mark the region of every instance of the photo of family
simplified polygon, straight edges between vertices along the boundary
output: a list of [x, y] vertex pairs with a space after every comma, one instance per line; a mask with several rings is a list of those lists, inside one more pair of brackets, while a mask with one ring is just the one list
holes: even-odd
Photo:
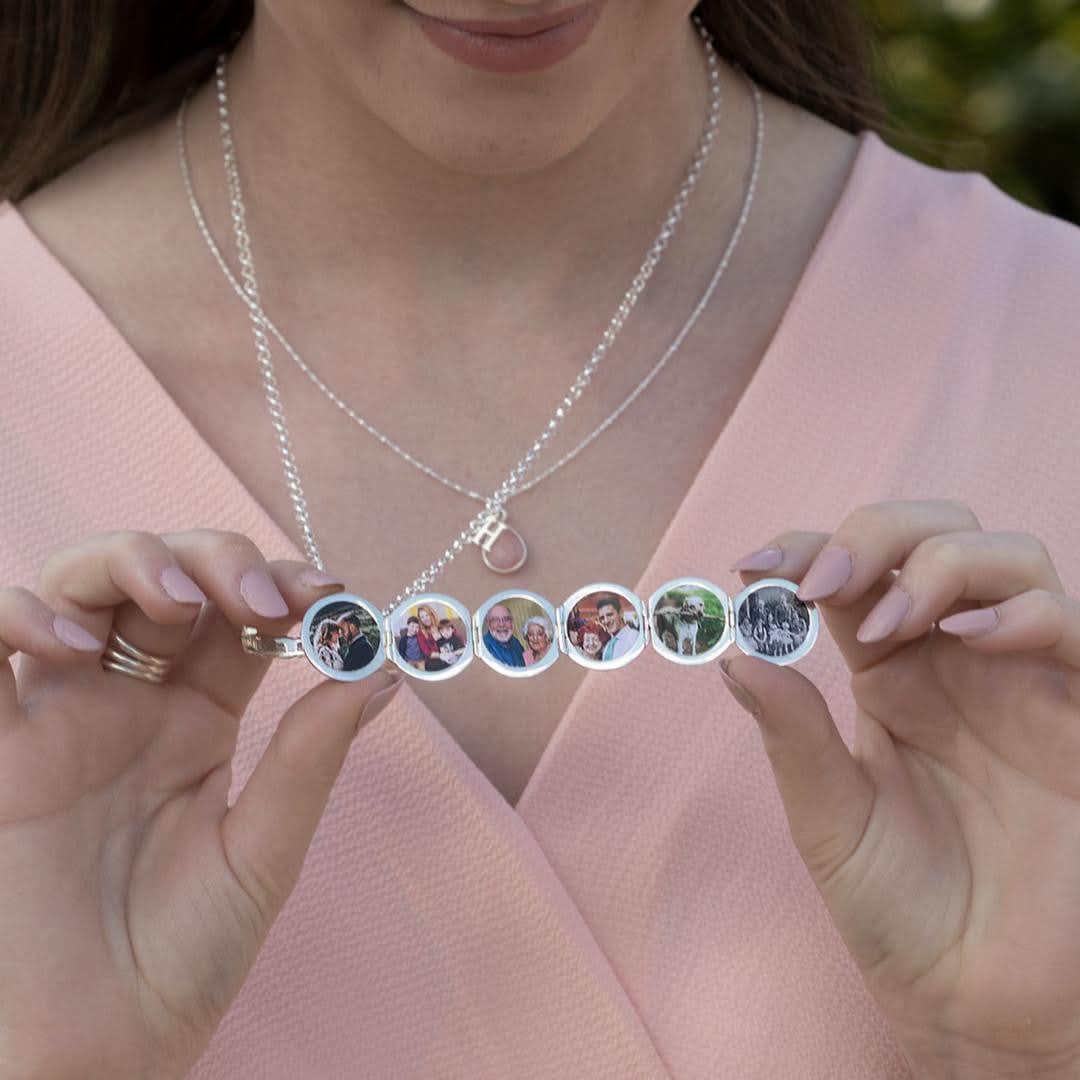
[[653, 633], [651, 638], [657, 651], [669, 657], [673, 654], [681, 658], [699, 657], [705, 660], [722, 651], [730, 641], [731, 636], [728, 629], [727, 600], [721, 590], [699, 579], [682, 579], [666, 583], [654, 593], [649, 606]]
[[486, 602], [477, 612], [478, 651], [484, 660], [497, 670], [519, 675], [532, 675], [547, 667], [557, 659], [559, 651], [556, 635], [554, 613], [547, 602], [531, 594], [517, 591], [497, 594]]
[[588, 592], [578, 591], [566, 601], [565, 631], [571, 656], [591, 667], [617, 661], [627, 661], [640, 652], [644, 645], [640, 603], [616, 589], [608, 587], [597, 588], [587, 586]]
[[470, 655], [470, 641], [465, 617], [454, 604], [446, 600], [425, 597], [404, 602], [390, 616], [395, 661], [410, 674], [427, 675], [435, 673], [456, 673], [457, 669], [463, 668]]
[[745, 653], [778, 663], [789, 663], [806, 654], [816, 637], [818, 615], [816, 610], [807, 606], [796, 596], [796, 587], [766, 582], [760, 582], [740, 594], [736, 601], [737, 644]]
[[306, 620], [302, 643], [305, 651], [319, 669], [334, 677], [358, 678], [379, 668], [384, 658], [380, 616], [355, 599], [331, 597]]

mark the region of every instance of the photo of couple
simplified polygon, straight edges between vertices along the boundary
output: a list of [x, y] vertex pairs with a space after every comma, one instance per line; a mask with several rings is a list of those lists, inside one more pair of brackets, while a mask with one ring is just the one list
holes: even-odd
[[467, 634], [463, 617], [450, 604], [425, 601], [417, 604], [401, 606], [391, 617], [391, 626], [395, 639], [395, 647], [400, 664], [422, 672], [443, 671], [460, 663], [467, 650]]
[[312, 621], [309, 639], [316, 658], [329, 671], [357, 672], [373, 662], [381, 651], [381, 631], [373, 615], [363, 607], [347, 602], [337, 601], [319, 610]]
[[505, 596], [501, 595], [485, 612], [481, 609], [481, 641], [485, 658], [490, 657], [505, 668], [522, 669], [548, 665], [556, 659], [558, 652], [553, 621], [537, 601], [526, 596]]

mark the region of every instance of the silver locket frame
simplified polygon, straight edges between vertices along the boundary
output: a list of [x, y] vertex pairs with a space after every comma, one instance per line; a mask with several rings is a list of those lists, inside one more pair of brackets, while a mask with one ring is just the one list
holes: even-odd
[[[594, 670], [611, 670], [625, 666], [641, 655], [648, 643], [650, 630], [644, 602], [634, 590], [609, 582], [599, 582], [586, 585], [573, 592], [557, 610], [558, 618], [557, 627], [560, 639], [560, 647], [570, 659], [581, 666]], [[637, 616], [641, 628], [638, 641], [624, 654], [617, 659], [596, 661], [587, 657], [569, 641], [565, 620], [575, 605], [586, 596], [598, 592], [613, 593], [630, 602]]]
[[[781, 666], [785, 666], [796, 662], [809, 653], [817, 639], [820, 628], [820, 614], [816, 605], [810, 601], [803, 601], [795, 596], [798, 586], [790, 580], [779, 578], [763, 578], [746, 587], [735, 596], [732, 603], [732, 617], [735, 645], [745, 654]], [[744, 602], [753, 594], [767, 587], [779, 587], [790, 593], [808, 611], [809, 623], [806, 637], [800, 646], [788, 653], [778, 656], [765, 655], [758, 651], [754, 645], [747, 645], [739, 626], [739, 612]]]
[[[473, 614], [474, 651], [482, 661], [501, 675], [513, 678], [526, 678], [534, 676], [545, 670], [557, 661], [561, 652], [558, 613], [554, 606], [542, 596], [524, 588], [504, 590], [488, 598]], [[483, 640], [484, 626], [488, 613], [493, 606], [511, 599], [525, 599], [537, 604], [552, 624], [554, 635], [547, 654], [540, 662], [518, 668], [508, 666], [490, 654]]]
[[[408, 676], [424, 681], [440, 681], [455, 677], [470, 664], [475, 654], [471, 612], [463, 603], [447, 594], [429, 592], [408, 597], [400, 603], [387, 615], [385, 633], [388, 658]], [[426, 604], [438, 603], [450, 608], [457, 613], [462, 620], [465, 628], [465, 646], [463, 654], [457, 662], [441, 670], [431, 671], [417, 669], [399, 655], [397, 647], [397, 637], [394, 627], [394, 620], [410, 608]]]
[[[670, 579], [657, 588], [650, 596], [647, 607], [650, 637], [654, 650], [669, 662], [684, 665], [698, 665], [710, 662], [727, 650], [735, 638], [732, 600], [728, 593], [707, 579], [694, 576], [686, 576]], [[661, 598], [671, 589], [697, 589], [707, 591], [720, 601], [723, 608], [725, 624], [720, 638], [704, 652], [688, 655], [672, 651], [662, 640], [655, 624], [656, 608]]]
[[[384, 666], [386, 659], [387, 627], [380, 608], [356, 594], [344, 591], [321, 598], [310, 606], [305, 613], [301, 627], [300, 648], [310, 663], [321, 673], [337, 681], [350, 682], [359, 681], [373, 674]], [[373, 660], [363, 667], [354, 671], [344, 671], [328, 668], [317, 654], [316, 648], [311, 642], [311, 631], [317, 616], [329, 606], [341, 602], [347, 602], [366, 611], [375, 623], [379, 637]]]

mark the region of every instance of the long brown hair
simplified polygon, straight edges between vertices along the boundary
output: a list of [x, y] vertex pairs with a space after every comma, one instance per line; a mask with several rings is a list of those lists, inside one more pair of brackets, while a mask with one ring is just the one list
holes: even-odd
[[[19, 199], [104, 144], [173, 111], [187, 89], [211, 75], [216, 55], [239, 38], [252, 20], [254, 0], [5, 0], [0, 5], [0, 199]], [[889, 124], [873, 78], [870, 36], [854, 0], [701, 0], [696, 10], [711, 31], [720, 54], [752, 76], [760, 85], [852, 132], [869, 127], [881, 131]]]

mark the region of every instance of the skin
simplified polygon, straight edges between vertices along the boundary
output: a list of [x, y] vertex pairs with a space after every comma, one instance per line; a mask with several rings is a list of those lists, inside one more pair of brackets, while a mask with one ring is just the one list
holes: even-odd
[[528, 644], [534, 656], [534, 660], [539, 660], [545, 655], [551, 642], [543, 628], [537, 624], [530, 625], [526, 635]]
[[[259, 209], [252, 209], [252, 231], [274, 239], [260, 259], [260, 281], [274, 293], [281, 270], [303, 264], [326, 302], [327, 285], [343, 298], [356, 283], [370, 311], [387, 304], [458, 311], [458, 318], [476, 315], [476, 289], [498, 279], [505, 292], [538, 301], [561, 296], [602, 249], [614, 265], [622, 251], [641, 261], [640, 237], [623, 238], [626, 218], [644, 203], [663, 210], [699, 137], [707, 105], [704, 54], [687, 17], [694, 6], [686, 0], [610, 0], [586, 45], [552, 70], [498, 79], [452, 60], [428, 44], [404, 5], [377, 0], [329, 0], [314, 7], [296, 0], [264, 0], [253, 32], [240, 44], [229, 70], [233, 113], [245, 116], [245, 158], [260, 183]], [[513, 19], [541, 10], [537, 4], [418, 0], [417, 7], [432, 15]], [[405, 386], [431, 373], [422, 348], [395, 381]], [[213, 100], [199, 100], [194, 124], [213, 118]], [[204, 172], [219, 171], [219, 151], [211, 138]], [[619, 185], [610, 184], [609, 162], [617, 151], [622, 166]], [[290, 276], [289, 289], [313, 300], [304, 282]], [[609, 291], [597, 281], [587, 286], [591, 296]], [[350, 254], [359, 249], [366, 253], [361, 267]], [[733, 99], [739, 79], [728, 74]], [[195, 157], [205, 145], [196, 138]]]
[[613, 636], [621, 629], [621, 619], [618, 609], [610, 605], [604, 605], [598, 609], [598, 618], [601, 624], [608, 633]]
[[[585, 49], [550, 71], [503, 79], [458, 66], [402, 21], [407, 12], [386, 0], [333, 0], [313, 6], [290, 0], [256, 7], [256, 24], [229, 67], [231, 106], [261, 292], [267, 312], [334, 390], [408, 450], [419, 453], [451, 416], [457, 432], [489, 433], [492, 417], [512, 417], [514, 432], [538, 432], [550, 419], [553, 389], [572, 383], [652, 241], [701, 134], [707, 107], [706, 65], [684, 5], [660, 0], [613, 0]], [[669, 426], [664, 460], [644, 452], [630, 484], [624, 454], [645, 432], [638, 426], [590, 445], [587, 472], [574, 463], [515, 504], [512, 513], [555, 596], [577, 589], [581, 536], [602, 550], [608, 580], [637, 582], [701, 464], [753, 374], [850, 174], [855, 137], [762, 88], [768, 130], [753, 211], [722, 283], [678, 353], [677, 370], [649, 385], [650, 413]], [[110, 145], [19, 204], [33, 231], [89, 293], [197, 430], [285, 532], [296, 536], [294, 510], [274, 454], [252, 454], [252, 434], [266, 428], [266, 406], [247, 318], [195, 230], [178, 175], [173, 116]], [[449, 540], [432, 523], [460, 521], [464, 500], [376, 446], [290, 366], [275, 358], [281, 388], [325, 562], [345, 581], [367, 581], [372, 595], [394, 596]], [[567, 446], [587, 436], [625, 398], [673, 338], [711, 276], [738, 220], [752, 158], [753, 102], [743, 77], [721, 62], [722, 115], [711, 153], [676, 234], [618, 343], [560, 429]], [[460, 681], [451, 699], [439, 686], [412, 686], [490, 782], [513, 804], [523, 791], [584, 673], [555, 666], [542, 680], [523, 680], [514, 708], [521, 722], [507, 734], [485, 673]], [[212, 83], [189, 102], [187, 140], [195, 188], [226, 259], [233, 256]], [[440, 472], [488, 491], [504, 478], [498, 461], [464, 436], [440, 443]], [[556, 0], [446, 0], [436, 15], [507, 17], [554, 9]], [[454, 562], [455, 595], [480, 598], [490, 586], [490, 572], [465, 553]], [[602, 498], [609, 506], [648, 505], [651, 511], [633, 531], [622, 528], [622, 510], [601, 522], [591, 510]], [[508, 342], [532, 358], [505, 377]], [[392, 544], [385, 515], [365, 509], [393, 505]], [[364, 491], [364, 507], [341, 497], [343, 490]]]
[[[580, 350], [542, 349], [567, 337], [590, 349], [597, 312], [611, 309], [611, 281], [633, 273], [653, 233], [642, 225], [664, 211], [704, 121], [704, 63], [682, 2], [613, 0], [587, 46], [553, 72], [496, 80], [427, 51], [399, 5], [378, 0], [264, 0], [230, 70], [245, 173], [260, 180], [250, 208], [264, 302], [283, 326], [309, 327], [329, 381], [403, 427], [402, 443], [423, 446], [432, 414], [409, 406], [419, 384], [466, 430], [541, 402], [580, 370]], [[0, 890], [6, 1053], [41, 1076], [78, 1077], [93, 1060], [105, 1075], [185, 1076], [236, 995], [295, 880], [334, 779], [381, 680], [320, 684], [288, 711], [239, 802], [227, 808], [228, 769], [241, 716], [270, 661], [239, 662], [236, 628], [245, 622], [277, 635], [292, 624], [253, 615], [237, 587], [248, 568], [272, 573], [295, 619], [322, 593], [298, 586], [299, 564], [268, 564], [245, 537], [196, 533], [105, 535], [48, 557], [35, 591], [0, 589], [3, 654], [24, 653], [18, 677], [5, 665], [0, 703], [0, 881], [20, 880], [19, 890]], [[838, 928], [919, 1077], [1075, 1076], [1080, 1066], [1077, 840], [1080, 830], [1080, 616], [1036, 538], [983, 532], [966, 509], [906, 502], [856, 510], [833, 534], [783, 533], [784, 564], [769, 572], [799, 581], [826, 543], [854, 550], [857, 577], [820, 606], [851, 670], [857, 740], [850, 755], [815, 689], [800, 673], [740, 655], [730, 665], [758, 719], [796, 844]], [[198, 412], [205, 387], [239, 374], [204, 363], [174, 377], [188, 355], [238, 356], [251, 342], [206, 267], [177, 188], [170, 122], [57, 181], [25, 207], [29, 222], [90, 290], [218, 446], [237, 438], [236, 463], [250, 457], [249, 424]], [[756, 220], [696, 368], [706, 421], [718, 425], [741, 389], [847, 175], [848, 143], [774, 103], [776, 147]], [[742, 194], [749, 105], [741, 81], [722, 70], [732, 122], [721, 127], [694, 222], [666, 267], [676, 280], [700, 280], [716, 253]], [[149, 686], [100, 669], [100, 651], [69, 649], [49, 631], [57, 611], [104, 640], [111, 625], [150, 651], [185, 656], [185, 673], [173, 685]], [[192, 100], [190, 154], [218, 237], [229, 236], [211, 87]], [[634, 484], [658, 523], [668, 520], [716, 431], [705, 431], [701, 443]], [[895, 567], [912, 598], [911, 616], [889, 640], [863, 644], [855, 632]], [[196, 580], [217, 610], [192, 643], [195, 610], [166, 598], [157, 577], [176, 564]], [[962, 640], [928, 629], [949, 610], [992, 603], [1002, 620], [992, 635]], [[331, 475], [319, 504], [345, 556], [379, 549], [360, 522], [333, 519], [344, 485]], [[613, 580], [636, 580], [658, 538], [645, 530], [611, 545]], [[555, 670], [532, 702], [538, 722], [556, 723], [576, 684]], [[400, 527], [402, 567], [421, 566], [426, 526], [445, 509], [433, 494], [415, 528]], [[667, 340], [670, 300], [687, 298], [669, 283], [642, 306], [642, 327]], [[505, 16], [537, 9], [522, 0], [491, 5], [462, 1], [432, 14]], [[590, 523], [559, 517], [569, 550], [552, 553], [549, 566], [571, 565]], [[551, 360], [505, 372], [507, 340], [530, 342]], [[461, 326], [455, 354], [469, 359], [441, 374], [430, 347]], [[488, 687], [456, 698], [466, 745]], [[264, 474], [244, 474], [278, 513], [280, 478], [272, 461]], [[356, 341], [378, 343], [379, 379], [369, 379], [354, 361]], [[738, 377], [718, 370], [713, 344], [722, 332]], [[380, 506], [387, 491], [373, 469], [362, 489]], [[621, 395], [610, 386], [590, 418], [595, 423]], [[684, 415], [685, 391], [653, 413]], [[156, 354], [170, 340], [184, 343], [177, 356]], [[604, 482], [601, 444], [590, 468]], [[48, 943], [25, 928], [49, 925]]]
[[[797, 848], [877, 1002], [887, 1015], [919, 1078], [1075, 1077], [1080, 1074], [1080, 879], [1075, 872], [1080, 853], [1080, 603], [1065, 594], [1049, 553], [1037, 538], [1020, 533], [984, 532], [970, 507], [949, 500], [878, 503], [854, 510], [832, 534], [792, 531], [773, 539], [785, 557], [773, 574], [802, 582], [824, 546], [850, 551], [854, 569], [845, 585], [818, 600], [823, 620], [849, 667], [855, 708], [855, 752], [848, 751], [820, 694], [802, 673], [741, 655], [729, 662], [736, 698], [756, 714]], [[860, 630], [893, 581], [911, 602], [901, 623], [881, 640], [864, 642]], [[976, 637], [948, 631], [947, 616], [983, 606], [996, 612], [996, 629]]]
[[[0, 876], [21, 886], [0, 893], [0, 955], [5, 956], [5, 1050], [40, 1076], [77, 1077], [91, 1059], [108, 1075], [184, 1076], [201, 1054], [244, 979], [296, 880], [335, 776], [382, 682], [321, 683], [288, 710], [234, 807], [225, 804], [240, 719], [270, 660], [239, 662], [236, 625], [250, 622], [269, 635], [283, 633], [318, 596], [298, 586], [303, 564], [268, 563], [243, 536], [197, 531], [163, 536], [126, 532], [96, 537], [47, 559], [34, 589], [0, 588], [0, 759], [8, 780], [0, 789]], [[757, 719], [787, 813], [791, 835], [841, 935], [920, 1078], [1075, 1077], [1080, 1061], [1080, 935], [1076, 934], [1080, 895], [1080, 603], [1064, 594], [1049, 554], [1034, 536], [982, 532], [968, 508], [949, 503], [896, 503], [856, 510], [832, 535], [791, 531], [771, 541], [785, 553], [779, 573], [801, 582], [825, 544], [853, 553], [850, 581], [820, 599], [825, 622], [848, 665], [857, 712], [854, 754], [844, 744], [819, 692], [801, 673], [743, 656], [729, 662], [729, 689]], [[164, 685], [151, 686], [100, 668], [101, 643], [113, 624], [129, 641], [184, 662]], [[863, 642], [859, 629], [893, 581], [911, 600], [903, 621], [879, 641]], [[252, 570], [271, 576], [290, 615], [269, 621], [248, 609], [239, 582]], [[163, 569], [183, 570], [213, 605], [194, 636], [199, 604], [170, 601], [158, 583]], [[954, 637], [945, 617], [984, 604], [994, 610], [996, 626], [982, 637]], [[59, 614], [97, 639], [72, 649], [51, 631]], [[56, 1041], [53, 1018], [66, 1015], [65, 1039]], [[18, 682], [7, 658], [22, 651]], [[48, 924], [48, 941], [25, 930]]]
[[[271, 636], [287, 633], [310, 605], [341, 586], [303, 587], [303, 562], [268, 562], [243, 535], [204, 530], [159, 535], [125, 530], [92, 536], [43, 560], [34, 589], [0, 588], [0, 827], [0, 877], [21, 885], [0, 895], [0, 950], [5, 966], [2, 1017], [4, 1056], [28, 1075], [75, 1079], [91, 1061], [102, 1076], [186, 1076], [240, 987], [297, 876], [334, 781], [359, 726], [376, 715], [391, 682], [382, 672], [360, 683], [323, 682], [299, 699], [278, 722], [269, 748], [231, 810], [226, 801], [240, 720], [272, 661], [241, 654], [236, 627], [246, 623]], [[50, 631], [59, 613], [102, 642], [112, 627], [155, 654], [184, 659], [166, 684], [155, 686], [101, 668], [101, 646], [73, 650]], [[239, 584], [250, 571], [266, 574], [290, 614], [270, 620], [249, 609]], [[158, 581], [164, 568], [185, 573], [209, 601], [196, 632], [200, 604], [170, 600]], [[64, 1039], [55, 1039], [57, 1014], [66, 1015]], [[22, 652], [17, 682], [9, 658]], [[47, 925], [48, 941], [29, 930]]]
[[594, 659], [598, 659], [602, 649], [602, 643], [598, 635], [588, 631], [584, 636], [582, 644], [583, 651], [590, 657]]
[[502, 605], [495, 605], [488, 613], [486, 621], [488, 629], [496, 640], [501, 643], [506, 643], [514, 634], [513, 620], [509, 609]]

